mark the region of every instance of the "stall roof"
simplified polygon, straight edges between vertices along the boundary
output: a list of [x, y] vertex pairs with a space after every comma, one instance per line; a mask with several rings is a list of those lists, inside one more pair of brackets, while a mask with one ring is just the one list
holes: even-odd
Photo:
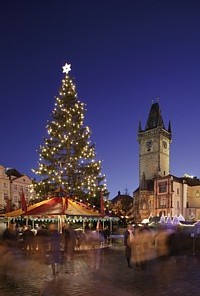
[[102, 216], [99, 212], [94, 210], [90, 208], [86, 205], [82, 203], [73, 200], [69, 198], [63, 197], [54, 197], [49, 199], [48, 199], [35, 204], [28, 207], [26, 212], [21, 209], [6, 213], [7, 218], [8, 217], [27, 216], [33, 216], [58, 215], [62, 215], [77, 216], [77, 215], [94, 217], [102, 217]]

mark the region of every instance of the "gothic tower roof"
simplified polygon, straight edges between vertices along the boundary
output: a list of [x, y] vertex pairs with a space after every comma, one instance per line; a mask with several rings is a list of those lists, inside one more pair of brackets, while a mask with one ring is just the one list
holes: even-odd
[[147, 121], [145, 128], [145, 130], [154, 129], [152, 128], [162, 127], [164, 130], [165, 128], [163, 120], [161, 113], [161, 110], [158, 102], [154, 103], [153, 103], [150, 110]]

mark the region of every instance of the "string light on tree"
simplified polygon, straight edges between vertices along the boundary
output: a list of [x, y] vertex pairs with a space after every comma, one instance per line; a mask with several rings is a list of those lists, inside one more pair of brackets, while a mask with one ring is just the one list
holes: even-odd
[[71, 65], [66, 63], [63, 67], [63, 71], [66, 75], [62, 82], [61, 87], [55, 99], [55, 105], [50, 118], [46, 127], [47, 131], [47, 135], [44, 141], [44, 145], [41, 145], [39, 151], [39, 158], [38, 169], [32, 170], [43, 178], [35, 184], [35, 191], [41, 195], [47, 196], [62, 184], [64, 188], [69, 194], [77, 196], [83, 199], [90, 198], [98, 195], [102, 190], [107, 191], [105, 181], [105, 176], [101, 174], [102, 161], [96, 159], [95, 145], [90, 142], [91, 131], [89, 127], [83, 124], [86, 110], [84, 103], [80, 102], [73, 81], [68, 74], [71, 70]]

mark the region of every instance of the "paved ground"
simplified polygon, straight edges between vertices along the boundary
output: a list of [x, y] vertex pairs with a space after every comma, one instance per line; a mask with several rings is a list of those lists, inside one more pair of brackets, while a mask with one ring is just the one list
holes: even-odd
[[170, 295], [177, 296], [200, 295], [200, 258], [197, 256], [189, 255], [188, 257], [170, 258], [163, 260], [154, 260], [141, 270], [135, 268], [129, 269], [126, 264], [123, 247], [111, 247], [104, 250], [101, 255], [100, 268], [97, 272], [93, 270], [94, 257], [88, 252], [77, 253], [74, 262], [74, 266], [69, 266], [70, 270], [68, 274], [68, 268], [66, 263], [59, 267], [59, 273], [53, 277], [51, 266], [45, 257], [39, 259], [36, 255], [26, 257], [19, 253], [11, 255], [7, 252], [3, 253], [0, 259], [0, 296], [53, 296], [57, 295], [70, 296], [95, 296], [99, 295], [104, 296], [137, 296], [154, 295], [165, 296]]

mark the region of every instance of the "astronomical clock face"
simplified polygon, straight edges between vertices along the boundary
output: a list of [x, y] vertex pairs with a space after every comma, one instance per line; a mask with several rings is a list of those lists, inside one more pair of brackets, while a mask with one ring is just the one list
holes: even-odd
[[167, 143], [164, 139], [162, 142], [163, 144], [163, 148], [166, 149], [167, 149]]
[[146, 149], [148, 152], [152, 150], [153, 143], [152, 139], [150, 139], [146, 141], [145, 144]]
[[199, 190], [197, 190], [195, 195], [197, 196], [195, 197], [200, 197], [200, 193]]

